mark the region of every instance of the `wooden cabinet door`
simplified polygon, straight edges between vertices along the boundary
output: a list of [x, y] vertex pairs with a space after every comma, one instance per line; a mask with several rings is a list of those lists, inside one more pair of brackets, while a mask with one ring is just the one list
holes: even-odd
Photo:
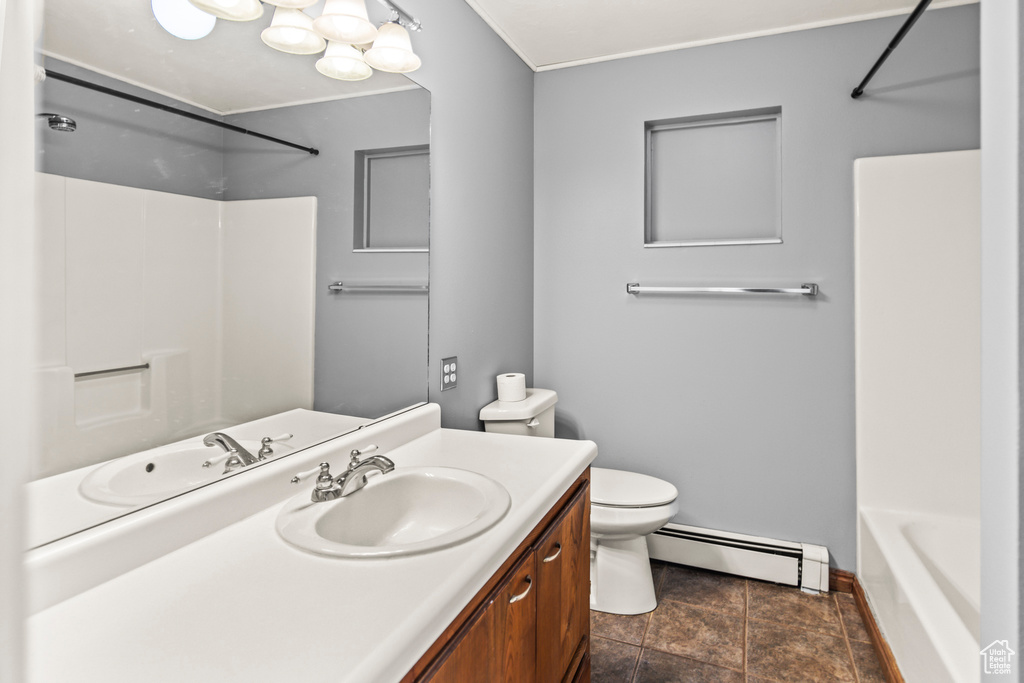
[[536, 583], [535, 555], [532, 551], [525, 554], [496, 588], [497, 592], [450, 647], [450, 653], [434, 674], [428, 677], [431, 683], [532, 683], [535, 679], [537, 590]]
[[528, 552], [517, 567], [510, 572], [510, 580], [500, 591], [491, 607], [495, 614], [495, 622], [502, 673], [500, 680], [510, 683], [532, 683], [535, 679], [536, 647], [536, 621], [538, 605], [538, 583], [535, 552]]
[[589, 644], [589, 536], [589, 486], [585, 485], [566, 507], [564, 514], [553, 522], [536, 546], [538, 606], [537, 623], [537, 683], [557, 683], [576, 674], [569, 668], [578, 669]]
[[490, 683], [501, 680], [499, 651], [496, 647], [495, 611], [489, 604], [468, 627], [463, 636], [453, 645], [450, 653], [438, 670], [429, 679], [430, 683]]

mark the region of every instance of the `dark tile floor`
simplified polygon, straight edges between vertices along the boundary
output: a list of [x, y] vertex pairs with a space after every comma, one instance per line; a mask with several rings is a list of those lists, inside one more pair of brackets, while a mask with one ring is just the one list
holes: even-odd
[[659, 602], [657, 609], [648, 614], [628, 616], [591, 612], [592, 683], [788, 683], [805, 682], [884, 683], [885, 679], [853, 599], [849, 594], [808, 595], [795, 588], [654, 561], [652, 565]]

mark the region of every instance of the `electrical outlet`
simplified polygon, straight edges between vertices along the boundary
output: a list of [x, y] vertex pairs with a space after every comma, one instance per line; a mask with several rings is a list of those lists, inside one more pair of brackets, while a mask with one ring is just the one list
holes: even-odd
[[458, 361], [457, 357], [442, 358], [441, 377], [441, 391], [457, 388], [457, 369]]

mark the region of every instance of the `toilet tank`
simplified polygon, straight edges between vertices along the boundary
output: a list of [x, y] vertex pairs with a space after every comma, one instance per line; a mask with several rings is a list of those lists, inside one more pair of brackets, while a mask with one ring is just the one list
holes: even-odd
[[557, 393], [551, 390], [527, 388], [525, 400], [515, 402], [495, 401], [481, 409], [478, 419], [483, 420], [486, 432], [533, 436], [554, 437], [554, 406], [557, 401]]

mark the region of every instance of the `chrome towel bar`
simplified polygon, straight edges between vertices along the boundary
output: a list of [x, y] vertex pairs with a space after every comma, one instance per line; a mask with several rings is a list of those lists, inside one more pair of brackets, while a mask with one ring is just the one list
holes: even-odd
[[83, 372], [74, 374], [74, 378], [80, 378], [129, 371], [150, 369], [149, 363], [144, 363], [144, 364], [100, 370]]
[[818, 285], [813, 283], [806, 283], [797, 288], [772, 288], [710, 287], [675, 287], [641, 286], [640, 283], [633, 282], [626, 285], [626, 293], [631, 294], [651, 293], [656, 294], [699, 294], [710, 293], [733, 294], [785, 294], [802, 295], [812, 297], [818, 295]]
[[363, 292], [386, 293], [426, 293], [430, 290], [428, 285], [388, 284], [346, 284], [340, 281], [332, 283], [328, 286], [329, 291], [334, 292]]

